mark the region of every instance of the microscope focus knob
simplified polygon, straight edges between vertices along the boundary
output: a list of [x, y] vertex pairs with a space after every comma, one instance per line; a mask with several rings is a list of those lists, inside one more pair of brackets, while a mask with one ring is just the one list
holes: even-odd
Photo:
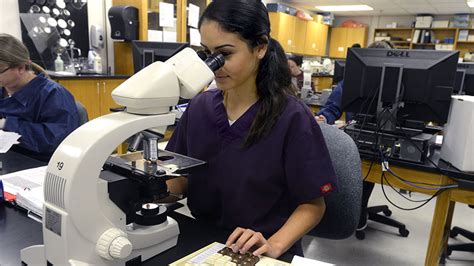
[[131, 254], [132, 250], [132, 245], [130, 241], [126, 238], [124, 237], [117, 237], [111, 244], [109, 250], [111, 256], [115, 258], [122, 259], [126, 258]]
[[96, 247], [96, 251], [98, 255], [108, 260], [112, 260], [116, 258], [119, 259], [123, 259], [127, 257], [131, 254], [133, 247], [131, 243], [127, 238], [126, 233], [119, 229], [115, 228], [110, 228], [101, 235], [97, 242]]

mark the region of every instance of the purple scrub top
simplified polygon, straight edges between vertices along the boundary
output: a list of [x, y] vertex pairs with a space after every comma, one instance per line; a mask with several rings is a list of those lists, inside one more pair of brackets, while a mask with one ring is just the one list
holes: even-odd
[[[285, 109], [269, 134], [258, 142], [247, 148], [243, 148], [243, 144], [258, 110], [262, 103], [258, 101], [230, 126], [223, 102], [222, 90], [214, 89], [206, 91], [192, 99], [180, 120], [166, 148], [168, 150], [206, 161], [209, 166], [188, 176], [188, 205], [195, 218], [208, 220], [225, 229], [233, 230], [237, 227], [250, 228], [263, 234], [267, 239], [280, 229], [298, 205], [322, 196], [337, 188], [337, 180], [323, 136], [310, 110], [295, 97], [288, 97]], [[294, 253], [302, 253], [299, 245], [298, 250]]]

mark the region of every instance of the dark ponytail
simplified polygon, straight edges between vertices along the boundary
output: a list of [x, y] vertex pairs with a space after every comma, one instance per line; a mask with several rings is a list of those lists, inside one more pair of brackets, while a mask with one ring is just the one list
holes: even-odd
[[239, 34], [247, 44], [251, 50], [260, 45], [264, 44], [268, 45], [266, 53], [260, 62], [256, 79], [257, 94], [261, 101], [261, 105], [254, 120], [244, 143], [244, 147], [248, 147], [257, 142], [268, 134], [273, 127], [286, 106], [286, 100], [289, 95], [297, 95], [291, 82], [291, 76], [284, 50], [278, 42], [270, 37], [270, 23], [268, 13], [263, 3], [258, 0], [214, 0], [208, 6], [201, 17], [199, 23], [199, 29], [203, 22], [207, 20], [216, 22], [225, 30], [229, 32]]

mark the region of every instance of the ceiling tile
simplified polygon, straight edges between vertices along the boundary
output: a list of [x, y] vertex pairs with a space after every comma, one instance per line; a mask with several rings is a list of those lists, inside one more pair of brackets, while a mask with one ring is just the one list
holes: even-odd
[[472, 10], [469, 8], [448, 8], [438, 9], [437, 7], [438, 13], [439, 14], [448, 14], [465, 13], [472, 13]]
[[464, 0], [426, 0], [430, 3], [435, 3], [433, 4], [442, 3], [447, 3], [460, 4], [464, 3], [464, 4], [468, 1]]
[[432, 14], [438, 14], [438, 11], [434, 8], [433, 7], [425, 8], [409, 7], [411, 8], [403, 8], [410, 14], [421, 14], [425, 13]]
[[353, 16], [366, 15], [401, 15], [425, 13], [440, 14], [469, 13], [474, 13], [474, 9], [467, 8], [466, 0], [283, 0], [279, 2], [286, 3], [295, 7], [304, 9], [309, 11], [320, 12], [314, 8], [317, 5], [336, 5], [359, 4], [367, 4], [375, 9], [372, 11], [346, 12], [332, 12], [336, 15], [349, 15]]

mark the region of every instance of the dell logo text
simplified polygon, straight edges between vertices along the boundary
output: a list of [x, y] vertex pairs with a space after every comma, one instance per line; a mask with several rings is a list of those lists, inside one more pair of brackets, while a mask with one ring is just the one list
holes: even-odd
[[408, 51], [394, 50], [389, 50], [391, 51], [387, 51], [387, 57], [408, 57], [406, 58], [410, 57]]

